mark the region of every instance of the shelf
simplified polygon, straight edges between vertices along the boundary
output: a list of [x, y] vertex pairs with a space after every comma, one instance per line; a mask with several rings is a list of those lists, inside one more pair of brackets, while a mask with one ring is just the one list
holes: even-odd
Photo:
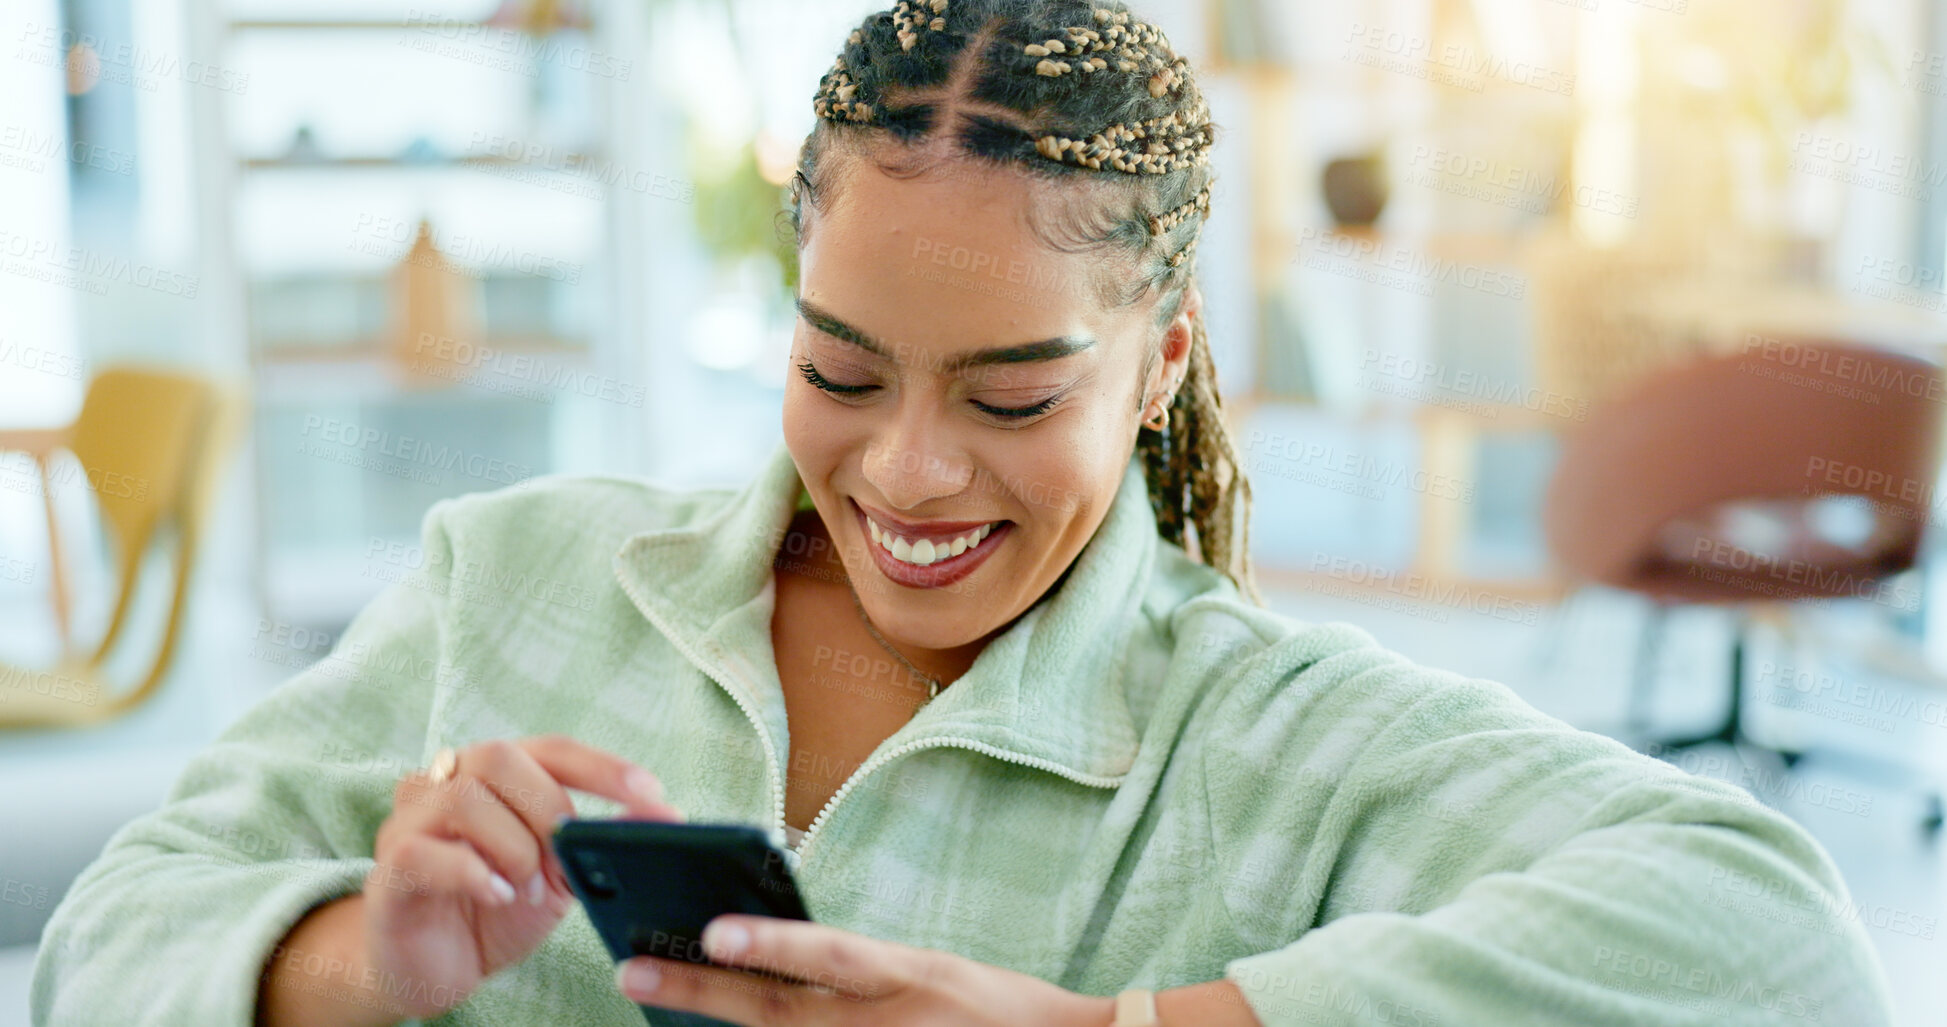
[[[228, 29], [234, 32], [285, 32], [419, 30], [434, 24], [442, 29], [450, 28], [525, 32], [519, 25], [500, 25], [471, 18], [443, 17], [433, 21], [415, 21], [400, 19], [239, 19], [226, 22]], [[573, 32], [588, 33], [594, 31], [593, 25], [570, 24], [556, 27], [553, 32]]]
[[[240, 19], [227, 22], [227, 27], [233, 31], [367, 31], [408, 30], [424, 28], [427, 23], [396, 19], [331, 20], [273, 19]], [[474, 19], [446, 18], [436, 22], [442, 26], [485, 29], [502, 27]]]
[[[546, 382], [524, 383], [481, 360], [478, 366], [457, 366], [455, 370], [477, 382], [417, 376], [398, 364], [390, 354], [368, 344], [356, 348], [324, 348], [319, 352], [287, 347], [258, 353], [255, 369], [256, 393], [259, 405], [276, 407], [313, 405], [322, 402], [384, 401], [433, 397], [496, 402], [533, 399], [532, 393], [547, 391]], [[486, 341], [480, 345], [503, 358], [529, 357], [584, 371], [592, 367], [588, 346], [567, 340], [517, 336]], [[485, 382], [507, 385], [497, 390]]]
[[1323, 225], [1308, 225], [1289, 235], [1301, 248], [1318, 246], [1321, 240], [1336, 240], [1343, 251], [1334, 249], [1332, 255], [1349, 257], [1402, 251], [1417, 252], [1436, 259], [1518, 266], [1526, 260], [1524, 248], [1536, 232], [1414, 232], [1372, 227]]
[[530, 162], [492, 154], [472, 155], [458, 155], [425, 159], [374, 156], [317, 158], [242, 158], [240, 165], [249, 170], [347, 170], [366, 169], [411, 170], [415, 169], [440, 170], [474, 167], [523, 167], [542, 172], [573, 174], [584, 168], [590, 167], [603, 158], [585, 153], [568, 154], [560, 166], [537, 165]]
[[[316, 345], [271, 345], [258, 348], [255, 355], [259, 365], [337, 365], [390, 359], [384, 338], [366, 338], [322, 342]], [[524, 333], [498, 336], [482, 340], [479, 344], [496, 352], [512, 354], [553, 355], [586, 353], [590, 345], [587, 341], [568, 337]]]

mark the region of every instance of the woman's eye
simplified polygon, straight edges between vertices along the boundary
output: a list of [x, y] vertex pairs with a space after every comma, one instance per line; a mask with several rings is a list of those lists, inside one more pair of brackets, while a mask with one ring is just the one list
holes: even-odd
[[826, 392], [838, 395], [857, 395], [868, 391], [875, 386], [861, 386], [843, 385], [827, 381], [809, 361], [803, 361], [798, 366], [800, 373], [808, 383]]
[[[1047, 413], [1058, 405], [1063, 398], [1060, 394], [1030, 406], [1019, 408], [996, 407], [976, 401], [972, 401], [973, 406], [987, 415], [1009, 421], [1019, 421], [1031, 419]], [[808, 361], [801, 361], [797, 366], [801, 375], [808, 383], [825, 392], [840, 396], [855, 396], [871, 391], [878, 387], [873, 385], [848, 385], [833, 382], [827, 379]]]
[[998, 408], [977, 402], [973, 403], [977, 408], [990, 415], [1010, 420], [1024, 420], [1047, 413], [1060, 403], [1062, 396], [1056, 395], [1032, 406], [1021, 408]]

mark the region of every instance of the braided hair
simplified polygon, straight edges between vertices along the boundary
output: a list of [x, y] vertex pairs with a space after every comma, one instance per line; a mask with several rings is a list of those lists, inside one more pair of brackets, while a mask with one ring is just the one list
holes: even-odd
[[[802, 202], [822, 199], [832, 152], [862, 153], [867, 143], [890, 141], [908, 147], [943, 139], [956, 153], [1088, 186], [1070, 217], [1032, 222], [1043, 242], [1062, 251], [1119, 246], [1132, 257], [1133, 274], [1103, 277], [1102, 296], [1111, 305], [1126, 305], [1152, 293], [1160, 296], [1156, 324], [1167, 326], [1181, 310], [1195, 272], [1194, 253], [1209, 212], [1215, 127], [1188, 65], [1158, 28], [1135, 18], [1119, 0], [899, 0], [853, 29], [814, 97], [817, 124], [803, 145], [788, 204], [788, 227], [802, 240]], [[1261, 605], [1247, 552], [1251, 493], [1241, 457], [1226, 424], [1201, 309], [1191, 317], [1191, 346], [1180, 401], [1161, 431], [1142, 426], [1136, 441], [1160, 535], [1230, 578], [1250, 600]], [[1150, 346], [1137, 387], [1147, 381], [1161, 357], [1160, 343]]]

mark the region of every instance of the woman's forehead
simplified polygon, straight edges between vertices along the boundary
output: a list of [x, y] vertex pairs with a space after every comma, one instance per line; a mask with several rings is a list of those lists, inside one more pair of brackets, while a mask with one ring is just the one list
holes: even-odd
[[1142, 304], [1110, 308], [1104, 301], [1102, 279], [1118, 255], [1112, 250], [1065, 251], [1052, 246], [1033, 219], [1050, 217], [1050, 204], [1018, 176], [960, 170], [907, 177], [890, 176], [863, 160], [842, 181], [843, 200], [820, 213], [800, 252], [804, 296], [852, 325], [890, 336], [1026, 341], [1061, 336], [1120, 334], [1143, 318]]

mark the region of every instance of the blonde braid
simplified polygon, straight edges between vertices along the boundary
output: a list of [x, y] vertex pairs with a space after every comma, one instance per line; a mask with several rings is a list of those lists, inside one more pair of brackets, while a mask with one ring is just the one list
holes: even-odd
[[1161, 536], [1189, 552], [1185, 525], [1195, 533], [1197, 559], [1229, 576], [1252, 602], [1263, 605], [1249, 556], [1249, 525], [1252, 508], [1252, 492], [1243, 461], [1226, 423], [1202, 312], [1191, 318], [1191, 345], [1179, 403], [1162, 433], [1143, 427], [1137, 439]]

